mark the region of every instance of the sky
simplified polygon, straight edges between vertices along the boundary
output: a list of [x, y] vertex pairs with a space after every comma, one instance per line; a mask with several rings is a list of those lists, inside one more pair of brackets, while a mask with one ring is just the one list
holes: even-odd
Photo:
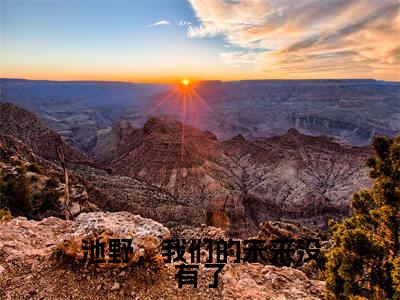
[[383, 80], [400, 81], [400, 1], [392, 0], [163, 0], [0, 0], [0, 67], [0, 76], [7, 78], [45, 79], [54, 80], [100, 80], [142, 82], [172, 82], [186, 78], [197, 80], [282, 79], [333, 78], [373, 78]]

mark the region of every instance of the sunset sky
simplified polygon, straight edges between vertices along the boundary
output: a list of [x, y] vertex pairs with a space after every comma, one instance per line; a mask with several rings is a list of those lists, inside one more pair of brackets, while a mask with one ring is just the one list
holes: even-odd
[[1, 6], [1, 77], [60, 80], [116, 80], [140, 82], [169, 82], [188, 77], [193, 80], [212, 79], [230, 80], [245, 79], [351, 78], [371, 78], [395, 81], [400, 81], [400, 24], [399, 1], [381, 0], [336, 0], [322, 1], [306, 0], [302, 1], [282, 0], [142, 0], [0, 0]]

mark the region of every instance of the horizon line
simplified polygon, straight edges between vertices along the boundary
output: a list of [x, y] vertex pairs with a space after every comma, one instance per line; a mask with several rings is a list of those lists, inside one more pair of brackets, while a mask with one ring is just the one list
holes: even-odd
[[[384, 80], [372, 78], [313, 78], [301, 79], [291, 78], [287, 79], [279, 78], [268, 79], [268, 78], [263, 79], [243, 79], [233, 80], [213, 79], [195, 80], [192, 82], [232, 82], [255, 81], [351, 81], [349, 80], [366, 81], [388, 82], [395, 83], [400, 83], [400, 81], [394, 81]], [[141, 81], [137, 82], [133, 81], [113, 80], [97, 80], [93, 79], [83, 80], [75, 80], [41, 79], [17, 78], [9, 77], [0, 77], [0, 80], [9, 80], [32, 81], [37, 81], [60, 82], [67, 82], [76, 83], [80, 82], [85, 83], [114, 83], [137, 84], [166, 84], [164, 85], [172, 84], [176, 84], [180, 82], [180, 80], [162, 81]]]

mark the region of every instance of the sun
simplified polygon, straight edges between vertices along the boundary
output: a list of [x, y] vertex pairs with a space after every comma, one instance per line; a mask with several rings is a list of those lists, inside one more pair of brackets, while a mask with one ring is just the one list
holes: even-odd
[[182, 80], [181, 83], [185, 86], [189, 86], [190, 82], [189, 79], [186, 78]]

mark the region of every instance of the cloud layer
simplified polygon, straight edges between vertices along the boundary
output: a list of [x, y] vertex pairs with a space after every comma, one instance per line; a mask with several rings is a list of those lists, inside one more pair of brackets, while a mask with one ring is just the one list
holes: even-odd
[[150, 27], [154, 27], [161, 26], [169, 25], [172, 24], [168, 21], [166, 20], [163, 20], [159, 21], [148, 26]]
[[369, 77], [393, 80], [400, 80], [400, 27], [399, 0], [304, 0], [300, 1], [284, 0], [189, 0], [200, 22], [199, 26], [189, 25], [188, 36], [192, 38], [204, 38], [218, 36], [223, 36], [228, 44], [237, 49], [227, 52], [221, 53], [221, 57], [225, 62], [233, 64], [251, 64], [271, 77], [315, 78], [322, 77], [342, 78], [357, 77]]

